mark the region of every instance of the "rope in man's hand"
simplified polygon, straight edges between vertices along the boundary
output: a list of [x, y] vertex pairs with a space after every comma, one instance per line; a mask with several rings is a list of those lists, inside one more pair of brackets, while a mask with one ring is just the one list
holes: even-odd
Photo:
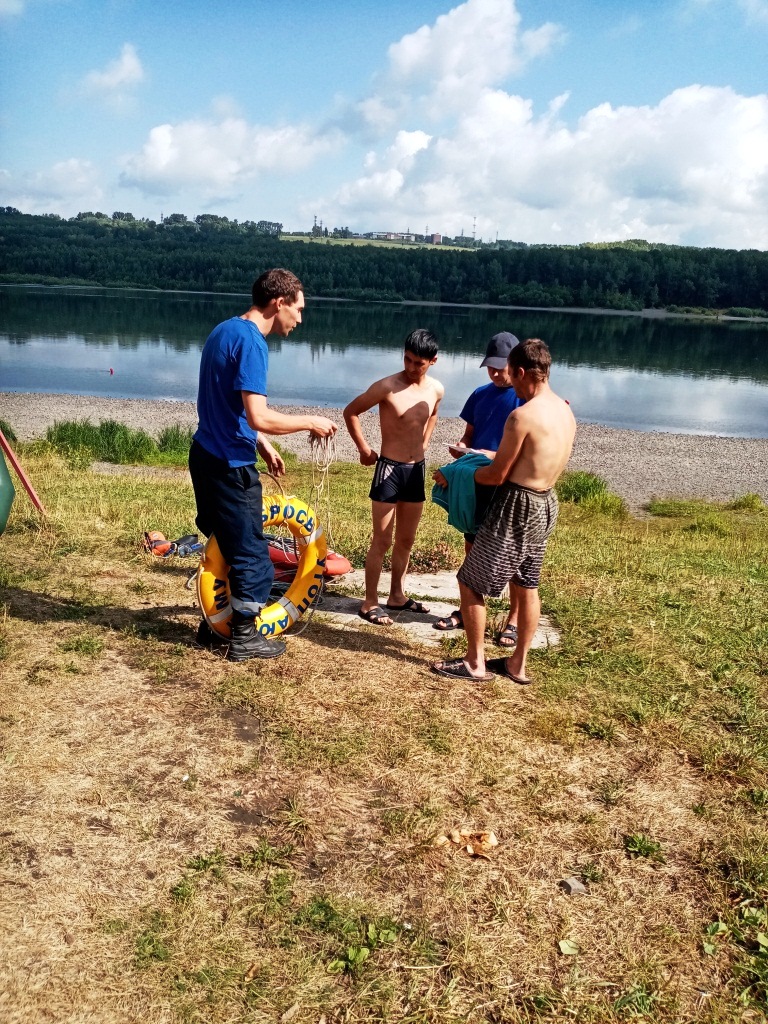
[[329, 545], [332, 546], [330, 498], [330, 490], [327, 486], [330, 467], [336, 459], [336, 443], [335, 436], [320, 437], [311, 433], [309, 440], [312, 459], [312, 494], [310, 504], [319, 516], [321, 511], [321, 501], [324, 493], [326, 498], [325, 529]]

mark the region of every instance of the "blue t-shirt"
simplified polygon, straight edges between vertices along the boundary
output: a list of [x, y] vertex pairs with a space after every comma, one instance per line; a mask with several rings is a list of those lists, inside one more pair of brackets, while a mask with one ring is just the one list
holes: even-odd
[[512, 387], [500, 388], [491, 382], [476, 389], [468, 398], [460, 414], [460, 418], [473, 427], [473, 434], [470, 446], [474, 448], [497, 451], [499, 447], [507, 418], [513, 410], [524, 404]]
[[254, 464], [257, 433], [248, 425], [241, 394], [243, 390], [267, 396], [268, 350], [264, 336], [252, 322], [235, 316], [215, 327], [205, 343], [201, 357], [197, 405], [199, 424], [194, 439], [210, 453], [234, 467]]

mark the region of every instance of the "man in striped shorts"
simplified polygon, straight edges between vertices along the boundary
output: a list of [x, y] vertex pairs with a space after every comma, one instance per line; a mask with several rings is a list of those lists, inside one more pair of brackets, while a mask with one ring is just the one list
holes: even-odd
[[[549, 385], [551, 357], [548, 347], [540, 339], [530, 339], [513, 347], [508, 358], [513, 387], [525, 404], [510, 413], [494, 462], [475, 471], [475, 483], [496, 486], [496, 491], [474, 543], [458, 573], [462, 615], [468, 640], [466, 658], [436, 662], [431, 668], [440, 675], [474, 681], [489, 681], [495, 673], [521, 684], [531, 683], [526, 671], [526, 660], [538, 624], [540, 612], [538, 585], [547, 542], [557, 519], [558, 508], [554, 485], [568, 463], [577, 427], [569, 405], [552, 391]], [[499, 596], [511, 581], [519, 601], [517, 644], [511, 656], [485, 661], [484, 644], [486, 617], [484, 595]]]

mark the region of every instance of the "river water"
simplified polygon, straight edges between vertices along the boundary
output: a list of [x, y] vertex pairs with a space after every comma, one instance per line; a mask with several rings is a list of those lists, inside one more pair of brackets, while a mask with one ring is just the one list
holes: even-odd
[[[415, 327], [428, 327], [439, 337], [440, 353], [433, 372], [447, 390], [440, 414], [457, 416], [468, 393], [489, 379], [479, 364], [490, 336], [505, 329], [521, 338], [542, 337], [553, 352], [552, 386], [571, 403], [578, 420], [634, 429], [768, 438], [768, 325], [600, 314], [316, 300], [309, 298], [301, 326], [287, 339], [270, 339], [269, 402], [276, 404], [342, 407], [375, 380], [401, 368], [404, 336]], [[249, 296], [8, 286], [0, 288], [0, 391], [65, 393], [133, 398], [193, 401], [196, 396], [200, 350], [213, 325], [248, 308]]]

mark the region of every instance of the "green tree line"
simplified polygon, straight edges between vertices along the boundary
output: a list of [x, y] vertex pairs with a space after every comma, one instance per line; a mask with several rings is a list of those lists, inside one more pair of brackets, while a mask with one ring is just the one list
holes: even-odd
[[564, 246], [493, 243], [470, 252], [413, 246], [399, 248], [292, 241], [282, 233], [282, 224], [265, 221], [240, 223], [208, 214], [191, 221], [177, 213], [160, 222], [135, 219], [131, 213], [82, 213], [68, 220], [54, 215], [35, 216], [0, 207], [0, 282], [73, 283], [215, 292], [244, 292], [256, 274], [273, 265], [289, 266], [303, 281], [308, 294], [326, 297], [528, 306], [625, 309], [660, 308], [707, 308], [744, 316], [763, 315], [768, 307], [768, 253], [757, 250], [732, 250], [652, 244], [642, 241]]

